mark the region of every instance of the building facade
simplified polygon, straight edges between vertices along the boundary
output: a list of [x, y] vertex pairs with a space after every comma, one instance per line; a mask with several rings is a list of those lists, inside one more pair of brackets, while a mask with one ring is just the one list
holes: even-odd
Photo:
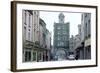
[[34, 61], [38, 61], [37, 55], [38, 57], [38, 52], [39, 46], [38, 48], [39, 44], [39, 12], [38, 11], [28, 10], [23, 10], [22, 13], [23, 11], [22, 15], [23, 19], [22, 21], [23, 27], [23, 62], [29, 62]]
[[[50, 47], [49, 46], [51, 45], [50, 43], [52, 42], [49, 42], [49, 44], [50, 45], [46, 44], [46, 42], [52, 40], [48, 38], [51, 38], [51, 36], [48, 30], [48, 33], [47, 31], [45, 22], [41, 19], [40, 19], [39, 15], [39, 11], [27, 10], [23, 10], [22, 13], [22, 18], [23, 16], [22, 23], [23, 29], [22, 27], [23, 35], [23, 62], [31, 62], [35, 61], [36, 62], [46, 61], [50, 60], [45, 56], [49, 56], [48, 51], [49, 50], [50, 50]], [[47, 47], [45, 46], [47, 45]], [[48, 50], [48, 46], [49, 48]]]
[[40, 18], [40, 36], [39, 34], [40, 38], [40, 47], [43, 49], [41, 50], [43, 61], [50, 61], [50, 57], [51, 43], [51, 34], [47, 28], [46, 27], [46, 23], [44, 22], [45, 21]]
[[25, 62], [32, 61], [32, 57], [31, 59], [32, 55], [31, 57], [32, 51], [33, 46], [32, 48], [33, 40], [33, 11], [29, 10], [23, 10], [22, 13], [23, 11], [22, 15], [23, 13], [23, 22], [22, 20], [23, 28], [23, 62], [27, 61]]
[[[64, 52], [68, 52], [69, 49], [69, 36], [70, 34], [69, 34], [70, 26], [69, 26], [69, 23], [64, 23], [64, 18], [65, 18], [64, 14], [62, 13], [60, 13], [58, 18], [59, 18], [59, 22], [58, 23], [54, 23], [54, 49], [56, 50], [55, 52], [59, 55], [57, 55], [58, 58], [60, 56], [60, 58], [63, 58], [63, 59], [66, 58], [66, 55], [62, 53], [63, 50]], [[58, 53], [57, 53], [58, 50]], [[62, 54], [60, 55], [60, 54]], [[61, 52], [60, 51], [61, 51]], [[61, 56], [62, 55], [62, 56]]]
[[46, 45], [47, 53], [46, 57], [47, 55], [47, 60], [50, 61], [51, 59], [51, 48], [52, 50], [51, 43], [51, 34], [49, 30], [47, 28], [46, 30]]
[[81, 23], [82, 24], [78, 25], [79, 32], [80, 40], [81, 41], [79, 46], [76, 47], [77, 53], [79, 59], [91, 59], [91, 14], [89, 13], [83, 13], [81, 19]]
[[91, 14], [89, 13], [83, 13], [82, 15], [83, 19], [82, 22], [84, 25], [84, 59], [91, 59]]
[[40, 42], [40, 47], [42, 48], [40, 52], [39, 51], [40, 55], [41, 56], [38, 56], [43, 58], [40, 60], [45, 61], [46, 61], [46, 48], [45, 50], [46, 46], [46, 24], [45, 23], [41, 18], [39, 22], [40, 28], [40, 34], [39, 35], [40, 39], [39, 37], [40, 41], [39, 44]]

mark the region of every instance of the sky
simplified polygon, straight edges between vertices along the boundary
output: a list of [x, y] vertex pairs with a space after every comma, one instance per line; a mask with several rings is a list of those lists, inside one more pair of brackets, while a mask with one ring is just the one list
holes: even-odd
[[[58, 17], [61, 12], [57, 12], [44, 11], [40, 11], [40, 18], [42, 18], [46, 24], [46, 28], [52, 33], [52, 39], [51, 43], [53, 46], [53, 36], [54, 30], [53, 32], [54, 28], [53, 25], [54, 27], [54, 22], [58, 23], [59, 22], [59, 18]], [[81, 24], [81, 13], [74, 13], [62, 12], [63, 13], [65, 17], [65, 22], [64, 20], [65, 23], [69, 22], [70, 24], [70, 38], [72, 34], [73, 35], [76, 36], [74, 35], [78, 34], [78, 24]]]

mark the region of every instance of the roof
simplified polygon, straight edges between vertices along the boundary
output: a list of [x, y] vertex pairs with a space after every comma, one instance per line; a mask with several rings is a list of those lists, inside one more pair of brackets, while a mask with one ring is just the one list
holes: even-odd
[[39, 24], [43, 25], [41, 26], [46, 26], [46, 24], [43, 19], [39, 18]]

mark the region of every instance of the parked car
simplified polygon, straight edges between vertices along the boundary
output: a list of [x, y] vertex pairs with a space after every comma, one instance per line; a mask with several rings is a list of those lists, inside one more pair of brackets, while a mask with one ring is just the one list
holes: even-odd
[[75, 60], [75, 55], [72, 54], [68, 56], [68, 60]]

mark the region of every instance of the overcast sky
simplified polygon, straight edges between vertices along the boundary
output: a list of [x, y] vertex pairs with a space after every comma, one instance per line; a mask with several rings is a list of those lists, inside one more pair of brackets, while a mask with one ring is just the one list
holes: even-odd
[[[62, 12], [64, 14], [65, 18], [65, 23], [69, 22], [70, 24], [70, 36], [72, 35], [76, 36], [74, 35], [78, 34], [78, 24], [81, 24], [81, 13], [72, 13]], [[57, 22], [58, 24], [59, 20], [58, 17], [61, 12], [51, 12], [44, 11], [40, 11], [40, 18], [41, 18], [45, 21], [47, 29], [51, 32], [52, 32], [52, 45], [53, 43], [53, 33], [54, 33], [53, 31], [54, 27], [53, 29], [54, 23], [55, 22]]]

